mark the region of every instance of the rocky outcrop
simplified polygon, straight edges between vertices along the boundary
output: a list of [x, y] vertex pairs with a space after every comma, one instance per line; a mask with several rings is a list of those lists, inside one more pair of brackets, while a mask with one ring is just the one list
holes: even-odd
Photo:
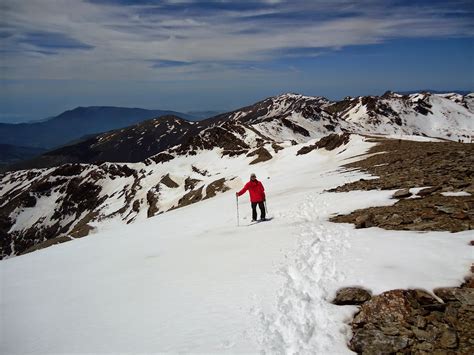
[[263, 147], [261, 147], [247, 154], [248, 157], [256, 156], [256, 158], [249, 163], [251, 165], [266, 161], [272, 159], [272, 155], [268, 152], [268, 150]]
[[438, 301], [435, 297], [423, 290], [391, 290], [375, 296], [363, 303], [352, 321], [353, 335], [349, 345], [352, 350], [358, 353], [370, 354], [393, 353], [418, 353], [422, 354], [435, 353], [448, 353], [470, 354], [474, 352], [474, 326], [474, 288], [443, 288], [435, 290], [435, 294], [441, 298], [443, 302]]
[[170, 178], [169, 174], [165, 174], [167, 175], [163, 176], [161, 180], [160, 179], [160, 183], [168, 187], [169, 188], [178, 188], [179, 186], [175, 181]]
[[306, 154], [316, 149], [320, 149], [324, 148], [329, 151], [334, 149], [340, 146], [348, 143], [350, 139], [350, 134], [346, 133], [341, 134], [331, 134], [320, 139], [319, 141], [312, 145], [304, 147], [297, 151], [297, 155], [301, 155]]
[[185, 194], [178, 202], [178, 204], [172, 209], [176, 208], [183, 207], [197, 202], [202, 200], [203, 198], [203, 189], [202, 185], [199, 189], [195, 190], [194, 189]]
[[159, 210], [158, 206], [159, 196], [159, 184], [158, 187], [155, 187], [151, 189], [147, 192], [147, 201], [148, 205], [147, 216], [149, 218], [155, 215], [156, 215]]
[[310, 135], [309, 131], [295, 123], [285, 118], [281, 118], [281, 122], [282, 122], [284, 126], [292, 130], [294, 133], [299, 134], [305, 137], [309, 137]]
[[[376, 226], [386, 229], [401, 230], [418, 230], [422, 231], [435, 230], [440, 231], [447, 230], [453, 232], [474, 229], [474, 183], [472, 178], [474, 162], [474, 145], [451, 142], [425, 142], [403, 141], [384, 139], [376, 139], [377, 145], [370, 149], [368, 158], [346, 165], [350, 169], [358, 169], [369, 173], [379, 178], [368, 180], [364, 179], [335, 188], [332, 192], [342, 192], [356, 190], [399, 190], [392, 194], [394, 198], [401, 199], [392, 206], [373, 207], [354, 211], [347, 215], [341, 215], [330, 218], [332, 222], [354, 223], [357, 228], [366, 228]], [[463, 196], [443, 196], [441, 192], [463, 191], [468, 193]], [[409, 189], [416, 187], [427, 187], [422, 189], [412, 199]]]
[[216, 196], [217, 192], [224, 192], [229, 190], [230, 189], [225, 183], [225, 178], [221, 178], [221, 179], [216, 180], [209, 184], [206, 188], [206, 199], [209, 198]]
[[403, 199], [399, 201], [392, 206], [386, 206], [372, 207], [354, 211], [347, 215], [339, 215], [331, 218], [330, 221], [344, 223], [353, 223], [356, 228], [361, 228], [378, 227], [391, 230], [447, 231], [456, 232], [474, 229], [474, 211], [473, 213], [474, 199], [472, 196], [460, 196], [456, 197], [450, 196], [435, 195], [426, 197], [422, 199]]

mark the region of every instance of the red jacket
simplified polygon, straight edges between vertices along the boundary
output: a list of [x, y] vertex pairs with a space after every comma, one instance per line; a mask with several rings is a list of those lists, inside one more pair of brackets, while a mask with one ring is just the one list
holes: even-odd
[[250, 180], [250, 181], [246, 183], [242, 190], [238, 192], [239, 197], [240, 196], [246, 192], [248, 189], [250, 196], [251, 203], [252, 202], [261, 202], [265, 200], [265, 192], [263, 185], [260, 181], [256, 180], [254, 181]]

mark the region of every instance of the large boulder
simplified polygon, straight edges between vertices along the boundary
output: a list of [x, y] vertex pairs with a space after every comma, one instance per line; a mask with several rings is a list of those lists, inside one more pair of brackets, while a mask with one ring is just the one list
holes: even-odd
[[347, 287], [338, 290], [334, 299], [332, 302], [337, 305], [358, 305], [362, 304], [367, 301], [371, 298], [371, 293], [367, 290], [362, 288], [354, 287]]

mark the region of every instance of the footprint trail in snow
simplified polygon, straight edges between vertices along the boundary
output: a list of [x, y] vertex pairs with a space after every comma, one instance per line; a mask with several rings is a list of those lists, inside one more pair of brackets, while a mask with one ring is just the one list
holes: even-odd
[[280, 217], [289, 218], [300, 223], [298, 234], [298, 246], [294, 255], [294, 260], [279, 272], [286, 278], [284, 284], [277, 296], [277, 305], [275, 314], [268, 314], [260, 313], [262, 327], [260, 340], [263, 353], [280, 354], [307, 354], [335, 352], [349, 352], [348, 348], [334, 349], [335, 344], [344, 344], [349, 330], [341, 317], [340, 308], [337, 313], [327, 297], [331, 297], [336, 283], [340, 283], [344, 278], [344, 273], [338, 266], [338, 261], [343, 257], [345, 249], [349, 246], [347, 230], [338, 225], [327, 221], [327, 205], [320, 193], [307, 197], [297, 212]]

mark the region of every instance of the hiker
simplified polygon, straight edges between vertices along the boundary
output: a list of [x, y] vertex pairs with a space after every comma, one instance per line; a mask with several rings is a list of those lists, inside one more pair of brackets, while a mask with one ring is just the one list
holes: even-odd
[[250, 176], [250, 181], [246, 183], [242, 190], [236, 193], [236, 197], [243, 195], [248, 189], [250, 196], [252, 211], [252, 221], [257, 221], [257, 204], [259, 207], [261, 220], [264, 221], [266, 213], [265, 212], [265, 204], [264, 206], [265, 198], [265, 191], [262, 183], [257, 180], [256, 176], [253, 172]]

